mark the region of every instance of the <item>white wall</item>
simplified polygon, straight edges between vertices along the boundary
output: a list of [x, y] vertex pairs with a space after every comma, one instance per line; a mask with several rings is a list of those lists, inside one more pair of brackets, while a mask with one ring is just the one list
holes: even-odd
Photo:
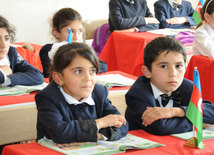
[[[52, 36], [50, 35], [50, 31], [49, 20], [54, 13], [61, 8], [66, 7], [71, 7], [77, 10], [82, 16], [84, 20], [89, 19], [99, 19], [108, 18], [108, 4], [109, 0], [0, 0], [0, 14], [7, 18], [11, 24], [13, 24], [16, 28], [16, 42], [28, 42], [43, 45], [47, 43], [52, 42]], [[157, 0], [147, 0], [149, 8], [153, 13], [153, 3]], [[199, 0], [189, 0], [193, 2], [193, 5], [195, 9], [195, 2]]]

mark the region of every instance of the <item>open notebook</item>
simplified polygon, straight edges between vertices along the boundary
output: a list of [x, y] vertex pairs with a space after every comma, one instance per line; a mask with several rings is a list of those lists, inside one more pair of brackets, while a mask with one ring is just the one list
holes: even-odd
[[45, 83], [43, 83], [39, 85], [28, 86], [18, 85], [11, 87], [0, 87], [0, 96], [6, 96], [15, 95], [19, 95], [28, 94], [34, 91], [38, 91], [44, 89], [48, 84], [44, 82]]
[[[209, 127], [205, 129], [204, 128], [202, 132], [203, 140], [210, 139], [214, 139], [214, 127]], [[193, 131], [191, 131], [189, 132], [182, 133], [176, 134], [172, 134], [172, 136], [182, 139], [187, 140], [193, 137]]]
[[127, 134], [127, 136], [117, 141], [105, 141], [91, 142], [81, 143], [78, 145], [74, 145], [63, 147], [59, 147], [55, 146], [52, 140], [49, 140], [45, 138], [39, 140], [38, 143], [43, 146], [47, 147], [54, 150], [68, 155], [72, 154], [79, 155], [83, 155], [87, 154], [94, 155], [104, 155], [120, 153], [125, 152], [125, 150], [130, 149], [146, 149], [158, 147], [166, 145], [162, 144], [152, 141], [142, 138], [129, 134]]
[[136, 81], [134, 80], [119, 74], [106, 74], [104, 75], [98, 75], [97, 78], [97, 83], [100, 83], [104, 85], [109, 88], [116, 86], [130, 86]]

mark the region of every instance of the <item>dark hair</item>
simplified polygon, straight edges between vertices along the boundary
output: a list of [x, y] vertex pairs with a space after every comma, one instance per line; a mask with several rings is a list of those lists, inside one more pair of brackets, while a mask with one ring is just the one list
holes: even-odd
[[73, 21], [78, 20], [82, 22], [82, 18], [80, 14], [75, 10], [71, 8], [63, 8], [61, 9], [54, 14], [52, 21], [52, 26], [59, 32], [60, 32], [62, 28], [68, 26], [72, 20]]
[[151, 72], [151, 66], [152, 64], [157, 58], [161, 53], [166, 51], [169, 52], [177, 52], [183, 55], [184, 61], [185, 63], [186, 61], [186, 52], [183, 46], [180, 42], [175, 39], [167, 37], [159, 37], [149, 42], [146, 46], [144, 50], [144, 64]]
[[10, 41], [13, 42], [15, 38], [15, 27], [9, 24], [8, 20], [2, 16], [0, 14], [0, 28], [5, 28], [9, 34], [10, 38]]
[[93, 49], [86, 44], [85, 43], [81, 43], [73, 42], [74, 43], [67, 44], [60, 47], [57, 51], [53, 59], [52, 65], [51, 68], [51, 73], [53, 73], [55, 71], [61, 73], [71, 62], [72, 64], [73, 59], [78, 55], [85, 58], [91, 62], [96, 69], [97, 70], [96, 73], [98, 72], [99, 68], [99, 60], [95, 53]]
[[206, 21], [204, 17], [204, 15], [206, 12], [211, 15], [214, 11], [214, 0], [206, 0], [203, 6], [200, 11], [201, 16], [201, 20], [202, 20], [198, 25], [196, 29], [202, 25], [203, 25], [203, 21]]

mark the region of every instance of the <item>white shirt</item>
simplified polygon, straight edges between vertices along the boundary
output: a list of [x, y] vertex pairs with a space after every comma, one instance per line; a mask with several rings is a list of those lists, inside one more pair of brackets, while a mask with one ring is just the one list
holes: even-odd
[[[162, 102], [161, 104], [162, 100], [161, 102], [161, 96], [159, 96], [165, 93], [162, 92], [155, 86], [150, 82], [152, 88], [153, 94], [155, 99], [157, 99], [160, 105], [160, 107], [163, 107]], [[165, 107], [168, 108], [174, 107], [173, 106], [173, 101], [171, 98], [168, 103]]]
[[209, 57], [214, 58], [214, 30], [209, 26], [210, 25], [206, 23], [206, 24], [201, 26], [196, 30], [194, 35], [193, 50], [193, 55], [203, 55]]
[[80, 101], [77, 100], [70, 95], [65, 92], [64, 91], [62, 87], [58, 87], [60, 88], [60, 92], [62, 93], [65, 98], [65, 99], [69, 104], [73, 104], [76, 105], [84, 103], [84, 102], [90, 105], [95, 105], [94, 101], [91, 96], [91, 94], [89, 97], [85, 98]]

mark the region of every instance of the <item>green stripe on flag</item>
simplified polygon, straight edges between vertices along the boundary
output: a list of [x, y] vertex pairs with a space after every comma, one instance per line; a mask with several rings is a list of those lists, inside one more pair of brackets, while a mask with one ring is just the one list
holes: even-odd
[[201, 20], [200, 16], [196, 10], [195, 10], [193, 14], [193, 18], [196, 24], [198, 25], [201, 21]]
[[186, 111], [186, 116], [193, 124], [198, 130], [202, 130], [203, 122], [203, 117], [200, 111], [192, 102], [193, 101], [190, 101], [187, 112]]

